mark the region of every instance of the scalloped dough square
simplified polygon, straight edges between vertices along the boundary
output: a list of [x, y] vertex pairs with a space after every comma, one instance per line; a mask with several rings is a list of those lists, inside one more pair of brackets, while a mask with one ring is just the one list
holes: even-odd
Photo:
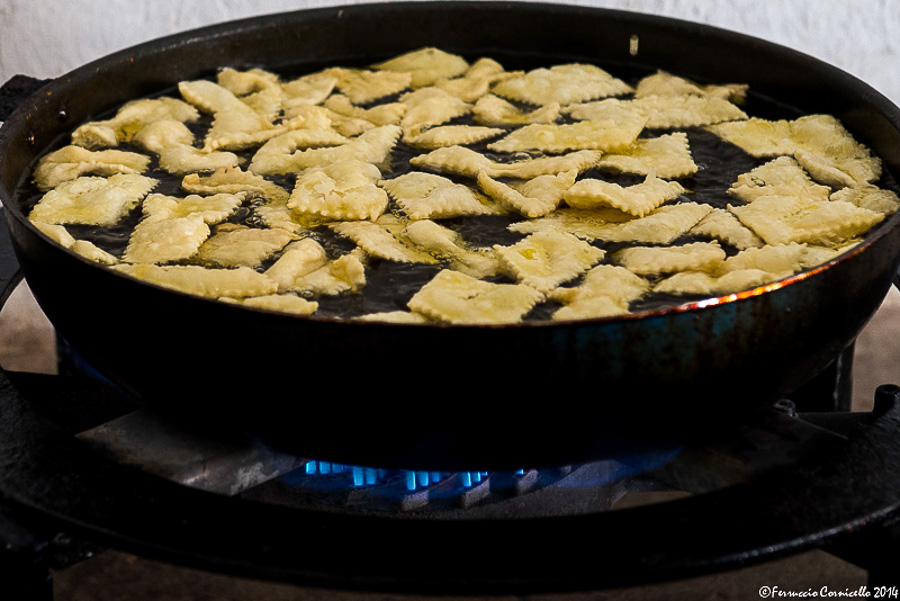
[[893, 190], [882, 189], [875, 186], [865, 186], [857, 188], [844, 188], [835, 192], [831, 196], [831, 200], [849, 202], [857, 206], [888, 216], [893, 215], [900, 207], [900, 198]]
[[295, 236], [283, 230], [275, 229], [252, 228], [243, 226], [237, 226], [232, 229], [226, 229], [219, 231], [206, 240], [198, 250], [197, 257], [200, 261], [220, 267], [233, 267], [244, 266], [254, 268], [259, 266], [267, 259], [283, 249]]
[[266, 175], [275, 175], [293, 172], [301, 169], [300, 163], [303, 151], [340, 146], [349, 143], [350, 139], [332, 129], [320, 128], [295, 129], [271, 138], [254, 153], [249, 168], [250, 174], [259, 177]]
[[832, 190], [827, 186], [817, 184], [792, 156], [781, 156], [765, 163], [739, 176], [729, 189], [728, 194], [746, 202], [751, 202], [757, 198], [771, 195], [808, 197], [812, 200], [827, 200]]
[[404, 131], [416, 136], [422, 129], [444, 124], [457, 118], [467, 115], [471, 112], [472, 106], [463, 100], [450, 94], [442, 89], [434, 87], [427, 87], [402, 95], [399, 100], [407, 107], [400, 124]]
[[411, 310], [421, 314], [432, 320], [457, 324], [497, 324], [519, 322], [536, 305], [543, 300], [544, 295], [533, 288], [520, 284], [499, 284], [477, 279], [459, 272], [448, 270], [442, 270], [413, 296], [407, 305]]
[[77, 224], [113, 226], [139, 205], [142, 199], [158, 184], [157, 180], [142, 175], [132, 174], [117, 174], [108, 178], [96, 177], [81, 177], [64, 182], [45, 194], [29, 214], [29, 220], [55, 224]]
[[380, 170], [372, 164], [357, 160], [344, 160], [308, 170], [299, 175], [288, 203], [289, 208], [300, 214], [310, 214], [334, 220], [376, 220], [387, 208], [389, 201], [388, 193], [376, 185], [381, 176]]
[[631, 101], [636, 109], [647, 118], [646, 127], [656, 129], [669, 129], [705, 126], [725, 122], [745, 119], [749, 116], [740, 108], [728, 100], [720, 98], [703, 96], [692, 96], [653, 95], [636, 98]]
[[806, 251], [806, 245], [791, 242], [783, 245], [767, 245], [757, 248], [747, 249], [726, 259], [721, 268], [721, 273], [753, 269], [767, 272], [771, 274], [777, 279], [785, 278], [803, 269], [803, 263]]
[[243, 198], [239, 195], [223, 193], [206, 196], [192, 194], [183, 198], [159, 194], [150, 194], [143, 200], [142, 209], [146, 221], [156, 221], [182, 217], [188, 217], [195, 216], [201, 218], [206, 224], [215, 224], [225, 220], [242, 204]]
[[726, 121], [747, 119], [746, 113], [736, 105], [724, 99], [700, 96], [656, 95], [649, 95], [632, 99], [611, 98], [567, 107], [565, 112], [575, 119], [599, 119], [620, 121], [624, 119], [641, 122], [643, 127], [662, 130], [695, 127], [715, 124]]
[[554, 175], [566, 172], [572, 172], [581, 173], [597, 165], [603, 155], [601, 151], [587, 150], [581, 150], [557, 156], [542, 156], [530, 159], [500, 164], [496, 172], [495, 176], [523, 179], [532, 179], [542, 175]]
[[303, 238], [287, 245], [281, 255], [264, 273], [278, 284], [279, 291], [291, 290], [298, 279], [325, 266], [328, 262], [328, 257], [324, 247], [318, 242], [311, 238]]
[[639, 139], [625, 152], [604, 155], [595, 166], [602, 170], [609, 170], [613, 172], [647, 176], [651, 174], [663, 179], [677, 179], [691, 176], [697, 172], [698, 167], [694, 161], [687, 136], [684, 132], [676, 132], [653, 138]]
[[132, 263], [165, 263], [187, 259], [195, 255], [210, 233], [209, 227], [201, 216], [188, 216], [157, 220], [143, 220], [134, 228], [122, 260]]
[[534, 233], [512, 246], [494, 246], [502, 270], [517, 281], [545, 293], [582, 274], [606, 256], [604, 251], [568, 233], [552, 230]]
[[716, 276], [705, 272], [689, 271], [676, 273], [658, 282], [654, 287], [654, 292], [674, 295], [719, 296], [732, 294], [767, 284], [779, 279], [766, 271], [754, 269], [748, 269], [730, 272], [720, 276]]

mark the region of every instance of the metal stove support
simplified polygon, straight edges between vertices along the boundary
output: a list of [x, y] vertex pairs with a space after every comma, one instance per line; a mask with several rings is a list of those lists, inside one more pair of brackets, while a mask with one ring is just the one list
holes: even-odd
[[900, 516], [896, 516], [888, 523], [884, 524], [871, 534], [865, 537], [867, 546], [870, 552], [869, 565], [869, 579], [868, 584], [872, 587], [900, 587], [900, 578], [898, 574], [900, 570], [900, 550], [897, 543], [900, 542]]
[[[869, 528], [860, 533], [826, 549], [835, 556], [867, 570], [868, 576], [867, 584], [870, 588], [881, 587], [900, 587], [900, 527], [900, 516], [895, 516], [876, 527]], [[883, 598], [894, 598], [888, 594]]]
[[[63, 509], [92, 513], [94, 504], [99, 504], [104, 517], [110, 513], [126, 514], [113, 523], [112, 528], [121, 527], [123, 536], [129, 537], [128, 530], [134, 527], [134, 512], [141, 514], [141, 522], [151, 521], [155, 524], [150, 531], [142, 532], [153, 537], [157, 528], [172, 529], [170, 533], [160, 539], [166, 544], [193, 546], [203, 539], [200, 535], [222, 538], [214, 529], [221, 526], [221, 518], [234, 515], [249, 516], [248, 532], [230, 534], [239, 540], [247, 540], [247, 549], [238, 551], [239, 556], [246, 552], [248, 561], [256, 561], [264, 558], [267, 566], [272, 565], [278, 580], [294, 571], [297, 565], [289, 562], [295, 559], [302, 562], [313, 561], [312, 557], [295, 558], [290, 554], [299, 552], [295, 542], [286, 544], [281, 540], [275, 524], [279, 524], [281, 528], [293, 532], [288, 538], [292, 540], [303, 532], [316, 539], [319, 526], [332, 520], [321, 515], [315, 517], [316, 528], [295, 528], [292, 522], [307, 522], [312, 516], [287, 512], [281, 508], [266, 506], [265, 512], [258, 514], [238, 499], [229, 499], [223, 496], [195, 491], [204, 495], [202, 500], [183, 486], [152, 484], [145, 478], [105, 463], [85, 466], [79, 461], [68, 462], [69, 453], [51, 450], [48, 446], [36, 447], [57, 457], [57, 461], [67, 464], [60, 469], [65, 475], [82, 470], [69, 485], [78, 490], [86, 480], [95, 480], [92, 484], [102, 497], [86, 501], [80, 494], [88, 491], [74, 490], [72, 499], [76, 507], [66, 507], [69, 500], [62, 500], [38, 488], [35, 501], [63, 505]], [[643, 508], [628, 513], [610, 512], [587, 516], [586, 529], [601, 527], [611, 537], [625, 542], [627, 548], [619, 551], [626, 557], [638, 553], [633, 559], [622, 560], [618, 555], [604, 554], [603, 549], [595, 549], [596, 555], [593, 559], [600, 563], [607, 562], [614, 566], [619, 565], [624, 570], [635, 570], [635, 565], [642, 566], [640, 557], [649, 551], [629, 546], [628, 538], [622, 538], [622, 529], [629, 530], [638, 526], [629, 521], [639, 513], [643, 515], [638, 521], [647, 524], [648, 531], [655, 531], [653, 523], [665, 530], [664, 523], [677, 528], [678, 515], [696, 526], [687, 526], [702, 542], [690, 541], [676, 531], [670, 542], [666, 537], [654, 543], [648, 539], [647, 544], [660, 544], [660, 557], [670, 557], [680, 578], [702, 573], [701, 569], [717, 569], [705, 554], [706, 545], [722, 546], [721, 551], [740, 554], [739, 561], [760, 561], [756, 550], [734, 551], [743, 547], [733, 547], [730, 542], [721, 540], [722, 525], [716, 526], [718, 518], [712, 518], [713, 526], [708, 524], [711, 508], [728, 509], [725, 514], [731, 515], [736, 511], [754, 525], [736, 524], [739, 531], [734, 538], [749, 535], [754, 538], [761, 534], [761, 540], [770, 540], [748, 509], [765, 507], [783, 492], [791, 500], [785, 502], [792, 507], [799, 503], [810, 511], [791, 512], [791, 516], [780, 515], [781, 510], [775, 509], [779, 522], [767, 529], [771, 533], [780, 532], [786, 527], [801, 533], [810, 532], [807, 528], [809, 518], [823, 511], [815, 505], [822, 497], [822, 491], [804, 492], [808, 483], [820, 482], [815, 475], [807, 477], [802, 469], [798, 472], [793, 469], [775, 481], [782, 487], [773, 492], [771, 487], [747, 487], [738, 483], [725, 483], [725, 489], [685, 499], [678, 509], [668, 503], [648, 509], [651, 513], [644, 513]], [[861, 495], [869, 494], [862, 489], [882, 495], [887, 504], [875, 505], [889, 508], [861, 519], [851, 519], [850, 525], [827, 531], [823, 534], [819, 530], [803, 536], [811, 537], [806, 544], [832, 552], [869, 570], [872, 585], [898, 585], [890, 579], [896, 578], [897, 550], [883, 551], [887, 542], [887, 549], [895, 549], [900, 536], [898, 532], [898, 503], [893, 495], [900, 489], [893, 477], [900, 474], [900, 451], [895, 447], [884, 448], [885, 438], [893, 438], [900, 421], [900, 388], [891, 386], [879, 388], [875, 411], [871, 414], [853, 414], [841, 434], [821, 434], [838, 443], [829, 455], [836, 461], [822, 468], [820, 463], [807, 463], [821, 466], [813, 470], [825, 470], [822, 475], [827, 475], [833, 465], [837, 482], [845, 482], [844, 475], [857, 480], [848, 486], [860, 485]], [[47, 600], [47, 575], [49, 570], [90, 556], [92, 547], [82, 547], [57, 535], [58, 530], [68, 531], [70, 527], [63, 523], [58, 526], [49, 525], [42, 517], [26, 523], [24, 516], [37, 516], [33, 509], [13, 504], [13, 511], [0, 512], [0, 536], [7, 545], [6, 552], [0, 554], [0, 561], [5, 562], [4, 573], [13, 575], [23, 592], [21, 599]], [[24, 446], [18, 446], [23, 456], [22, 466], [15, 466], [8, 461], [0, 461], [1, 474], [9, 477], [0, 477], [0, 506], [7, 500], [7, 488], [15, 495], [23, 489], [7, 486], [11, 482], [34, 482], [34, 477], [42, 477], [45, 471], [56, 472], [53, 465], [48, 466], [45, 461], [34, 462], [28, 455], [33, 452]], [[886, 480], [882, 487], [881, 476], [860, 476], [857, 464], [845, 455], [858, 455], [864, 460], [883, 453]], [[455, 528], [470, 530], [469, 525], [462, 521], [453, 524], [451, 529], [440, 528], [437, 534], [427, 527], [420, 536], [429, 540], [433, 536], [452, 538]], [[777, 420], [784, 428], [807, 418], [813, 423], [819, 418], [814, 414], [792, 416], [782, 413], [783, 417]], [[110, 488], [108, 484], [110, 477], [120, 477], [144, 491], [131, 495], [132, 489]], [[485, 520], [478, 524], [476, 530], [480, 533], [491, 527], [502, 526], [506, 535], [515, 537], [520, 535], [499, 522]], [[7, 421], [16, 414], [18, 404], [4, 401], [0, 406], [5, 410], [0, 413], [0, 422]], [[39, 438], [45, 435], [34, 429], [27, 413], [23, 413], [18, 423]], [[782, 551], [773, 555], [778, 558], [798, 548], [789, 536]], [[369, 528], [364, 517], [362, 521], [350, 520], [349, 528], [356, 534], [357, 528]], [[186, 515], [168, 517], [164, 509], [186, 508]], [[0, 452], [8, 459], [12, 447], [0, 440]], [[867, 436], [857, 436], [858, 432], [871, 430], [875, 439], [870, 444], [864, 440]], [[413, 521], [396, 524], [409, 535]], [[172, 561], [179, 562], [180, 548], [172, 547]], [[845, 494], [843, 502], [854, 506], [859, 500]], [[203, 553], [215, 550], [224, 541], [220, 541], [210, 548], [202, 543]], [[813, 426], [805, 426], [804, 432], [809, 431], [810, 436], [819, 436]], [[339, 528], [332, 537], [339, 539], [347, 533]], [[546, 535], [552, 538], [553, 532], [535, 532], [539, 538]], [[114, 471], [98, 474], [95, 479], [88, 475], [95, 472], [98, 467], [101, 472]], [[670, 578], [676, 575], [667, 569], [660, 572]], [[735, 495], [728, 491], [732, 485], [741, 490]], [[706, 501], [707, 497], [720, 499], [710, 505]], [[347, 547], [341, 547], [341, 557], [347, 556]], [[320, 545], [331, 539], [330, 535], [314, 545]], [[233, 524], [240, 531], [242, 518]], [[275, 536], [272, 541], [255, 540], [271, 538], [267, 532]], [[746, 502], [741, 499], [748, 494], [753, 498]], [[56, 483], [59, 476], [53, 474], [51, 482]], [[766, 443], [764, 438], [757, 441], [756, 446]], [[387, 535], [376, 527], [376, 535]], [[287, 552], [287, 558], [281, 558], [278, 554]], [[84, 533], [87, 540], [92, 540], [90, 533]], [[796, 487], [792, 482], [796, 480], [802, 480]], [[573, 572], [578, 573], [583, 566], [578, 566]], [[682, 565], [681, 556], [689, 559]], [[0, 386], [0, 391], [13, 392]], [[259, 558], [254, 550], [259, 545]], [[88, 507], [78, 507], [87, 501]], [[278, 575], [280, 570], [285, 570], [285, 575]], [[691, 508], [692, 503], [699, 503], [699, 506]], [[378, 590], [377, 583], [369, 583]], [[123, 504], [128, 506], [129, 510], [123, 510]], [[483, 583], [489, 590], [492, 585]], [[527, 554], [519, 558], [525, 561]], [[853, 444], [844, 445], [842, 440]], [[110, 494], [110, 499], [101, 498]], [[638, 571], [650, 568], [639, 567]], [[16, 440], [21, 436], [10, 436]], [[470, 586], [468, 579], [464, 586]], [[114, 539], [118, 534], [113, 530]], [[558, 525], [566, 525], [567, 520]], [[329, 529], [337, 524], [329, 524]], [[364, 581], [360, 586], [368, 586]]]
[[[850, 537], [845, 537], [830, 545], [826, 546], [825, 550], [842, 559], [867, 570], [868, 576], [867, 584], [872, 589], [880, 587], [896, 590], [900, 585], [900, 512], [895, 512], [889, 518], [877, 525], [866, 528]], [[882, 386], [877, 389], [872, 415], [872, 419], [883, 419], [900, 404], [900, 389], [896, 386]], [[823, 425], [836, 423], [834, 417], [823, 413], [821, 421]], [[858, 420], [848, 426], [857, 433], [865, 425]], [[879, 478], [878, 474], [873, 474], [872, 478]], [[884, 598], [893, 598], [890, 594]]]
[[49, 601], [53, 599], [52, 570], [62, 570], [91, 557], [103, 550], [96, 545], [72, 538], [46, 527], [40, 517], [28, 519], [23, 513], [11, 511], [0, 504], [0, 594], [11, 601]]
[[41, 557], [40, 549], [46, 546], [46, 542], [36, 535], [31, 527], [24, 526], [20, 519], [13, 517], [12, 513], [0, 507], [0, 571], [0, 586], [10, 598], [26, 601], [38, 601], [49, 600], [53, 598], [52, 581], [49, 569]]
[[305, 465], [308, 460], [270, 450], [254, 441], [243, 438], [226, 439], [206, 437], [147, 410], [139, 410], [78, 434], [78, 438], [87, 442], [95, 449], [124, 465], [132, 465], [178, 483], [221, 494], [234, 495]]
[[[836, 553], [870, 571], [871, 585], [896, 585], [900, 535], [900, 387], [879, 388], [874, 413], [850, 416], [850, 423], [842, 430], [838, 420], [830, 424], [847, 438], [830, 448], [825, 462], [813, 461], [763, 477], [765, 487], [739, 485], [669, 503], [623, 512], [605, 512], [556, 520], [526, 520], [520, 525], [504, 520], [454, 521], [402, 520], [388, 528], [381, 521], [268, 506], [174, 484], [85, 451], [85, 442], [46, 424], [0, 369], [0, 496], [0, 577], [9, 577], [21, 591], [20, 599], [45, 601], [53, 596], [48, 573], [88, 557], [102, 544], [222, 572], [240, 565], [239, 575], [342, 588], [415, 592], [436, 587], [448, 593], [563, 590], [629, 585], [649, 573], [656, 579], [682, 578], [817, 547]], [[566, 549], [562, 542], [581, 541], [593, 531], [623, 542], [614, 549], [597, 547], [589, 558]], [[447, 542], [441, 560], [400, 545], [411, 536]], [[372, 554], [363, 548], [341, 544], [349, 532], [356, 536], [363, 532], [372, 539], [384, 540], [389, 550]], [[853, 515], [838, 523], [819, 502], [830, 494], [841, 498]], [[505, 550], [472, 548], [471, 539], [492, 529]], [[548, 540], [556, 552], [546, 557], [533, 553], [534, 540]], [[505, 554], [517, 558], [516, 565], [494, 564]], [[2, 264], [0, 270], [2, 284], [15, 279]], [[772, 515], [758, 509], [779, 503], [783, 504]], [[860, 464], [878, 467], [877, 473], [860, 473]], [[610, 565], [609, 575], [598, 575], [598, 564]], [[636, 541], [633, 535], [638, 530], [655, 534]], [[729, 522], [735, 511], [746, 519], [740, 524]], [[738, 529], [734, 537], [721, 536], [733, 524]], [[456, 559], [466, 564], [460, 573]], [[472, 554], [455, 553], [464, 547]], [[859, 495], [846, 495], [848, 487]]]
[[855, 345], [851, 344], [827, 367], [820, 373], [791, 394], [791, 398], [799, 412], [851, 412], [852, 398], [852, 374]]

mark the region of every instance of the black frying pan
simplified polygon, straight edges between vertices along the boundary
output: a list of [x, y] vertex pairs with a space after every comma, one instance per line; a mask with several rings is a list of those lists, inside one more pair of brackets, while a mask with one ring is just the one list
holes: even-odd
[[819, 268], [737, 298], [617, 318], [546, 324], [444, 327], [377, 323], [346, 323], [314, 317], [303, 318], [232, 306], [147, 285], [88, 262], [44, 238], [22, 215], [18, 189], [36, 156], [77, 124], [134, 97], [156, 93], [178, 81], [209, 75], [219, 66], [314, 69], [329, 64], [365, 64], [423, 46], [435, 46], [470, 57], [493, 56], [510, 69], [579, 60], [636, 73], [663, 69], [701, 81], [749, 83], [754, 94], [771, 97], [800, 111], [833, 113], [893, 171], [900, 169], [900, 111], [866, 84], [828, 65], [788, 49], [739, 34], [670, 19], [600, 9], [527, 3], [427, 2], [352, 6], [301, 11], [238, 21], [164, 38], [113, 54], [56, 79], [23, 102], [0, 130], [0, 198], [8, 209], [12, 239], [25, 276], [43, 310], [68, 342], [100, 371], [149, 404], [216, 428], [247, 427], [269, 442], [306, 456], [365, 465], [428, 469], [537, 467], [570, 463], [708, 428], [768, 405], [812, 378], [848, 346], [882, 301], [900, 262], [900, 216], [894, 217], [855, 250]]

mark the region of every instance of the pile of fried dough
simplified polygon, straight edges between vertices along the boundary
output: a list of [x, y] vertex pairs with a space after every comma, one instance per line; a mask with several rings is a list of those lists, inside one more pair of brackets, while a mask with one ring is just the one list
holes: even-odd
[[[646, 295], [723, 296], [762, 286], [828, 261], [852, 247], [900, 206], [896, 193], [880, 185], [883, 165], [833, 117], [819, 114], [772, 122], [743, 112], [749, 88], [741, 84], [702, 85], [660, 70], [631, 84], [592, 64], [571, 63], [511, 72], [489, 57], [472, 60], [434, 48], [422, 48], [367, 67], [332, 67], [290, 79], [262, 69], [221, 69], [214, 78], [180, 82], [177, 94], [130, 101], [108, 119], [84, 123], [72, 132], [70, 143], [40, 158], [32, 178], [43, 195], [28, 215], [32, 222], [58, 243], [94, 261], [145, 281], [224, 301], [298, 314], [314, 314], [326, 295], [365, 294], [368, 267], [375, 260], [438, 266], [437, 274], [397, 310], [351, 318], [411, 323], [508, 323], [520, 321], [540, 303], [554, 303], [553, 320], [620, 316]], [[723, 206], [695, 202], [686, 184], [698, 171], [687, 133], [698, 128], [712, 133], [757, 159], [758, 165], [722, 190]], [[475, 245], [449, 225], [454, 218], [511, 215], [509, 229], [520, 237], [514, 244]], [[69, 224], [114, 227], [137, 210], [141, 215], [123, 251], [115, 253], [71, 234]], [[179, 195], [158, 194], [156, 172], [181, 178]], [[322, 231], [354, 243], [337, 257], [321, 243]], [[409, 168], [398, 174], [392, 169], [399, 149], [410, 155]], [[253, 214], [245, 223], [229, 219], [241, 206]], [[632, 186], [611, 181], [622, 174], [634, 176]], [[623, 242], [609, 253], [603, 245]]]

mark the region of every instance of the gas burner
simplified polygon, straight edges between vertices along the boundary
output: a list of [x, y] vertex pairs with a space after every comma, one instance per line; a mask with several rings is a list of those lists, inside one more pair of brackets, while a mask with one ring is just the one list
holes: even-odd
[[[846, 399], [837, 392], [815, 402], [819, 387], [844, 392], [851, 353], [842, 355], [814, 386], [741, 422], [641, 452], [624, 452], [577, 464], [503, 471], [428, 471], [345, 464], [285, 454], [245, 434], [202, 432], [147, 409], [86, 366], [61, 339], [53, 346], [60, 366], [55, 374], [0, 372], [0, 537], [6, 545], [0, 555], [0, 578], [35, 593], [31, 597], [50, 599], [49, 570], [66, 568], [104, 549], [114, 549], [226, 574], [345, 590], [459, 594], [570, 592], [653, 583], [727, 570], [819, 548], [868, 570], [870, 585], [892, 585], [900, 555], [900, 386], [881, 386], [872, 412], [846, 412]], [[17, 282], [15, 258], [0, 244], [4, 302]]]

